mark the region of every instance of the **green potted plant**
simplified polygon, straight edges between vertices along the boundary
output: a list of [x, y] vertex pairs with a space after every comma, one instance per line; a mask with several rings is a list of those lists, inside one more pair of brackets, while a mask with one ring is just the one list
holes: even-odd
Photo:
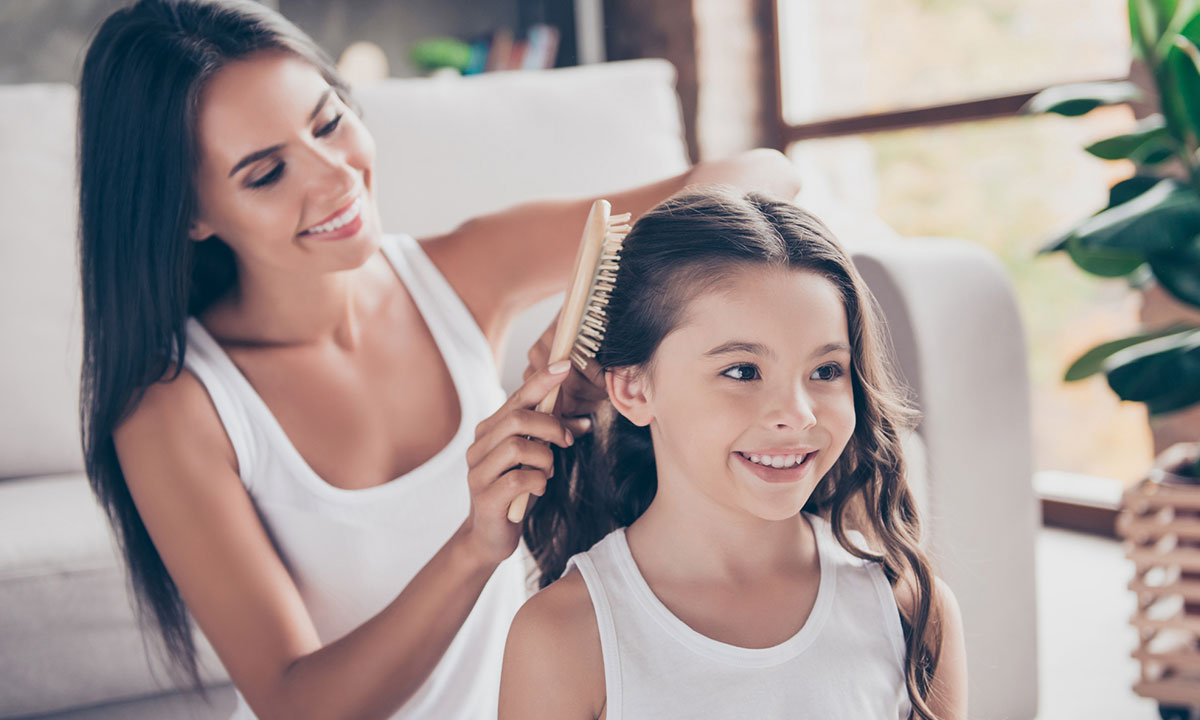
[[[1136, 287], [1158, 286], [1183, 304], [1200, 309], [1200, 0], [1129, 0], [1129, 20], [1134, 54], [1153, 80], [1158, 111], [1141, 120], [1133, 132], [1101, 140], [1084, 148], [1093, 155], [1108, 160], [1132, 160], [1138, 173], [1111, 188], [1107, 205], [1045, 246], [1040, 253], [1066, 252], [1083, 271], [1105, 278], [1125, 278]], [[1067, 371], [1064, 379], [1074, 382], [1103, 371], [1113, 391], [1124, 400], [1143, 402], [1152, 416], [1179, 411], [1200, 402], [1200, 325], [1184, 322], [1101, 343], [1078, 358]], [[1028, 102], [1027, 112], [1079, 116], [1103, 106], [1139, 100], [1143, 92], [1131, 81], [1063, 85], [1042, 91]], [[1169, 469], [1189, 477], [1200, 477], [1200, 464], [1193, 460]]]

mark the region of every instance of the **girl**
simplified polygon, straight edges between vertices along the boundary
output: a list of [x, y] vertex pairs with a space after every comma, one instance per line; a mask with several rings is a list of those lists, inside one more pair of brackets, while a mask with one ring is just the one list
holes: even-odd
[[957, 605], [948, 587], [934, 578], [921, 548], [915, 504], [906, 483], [899, 436], [914, 418], [888, 370], [871, 297], [850, 261], [822, 224], [799, 208], [755, 194], [739, 196], [710, 192], [688, 194], [665, 202], [638, 220], [624, 243], [605, 339], [597, 357], [613, 411], [594, 437], [561, 454], [556, 478], [530, 512], [524, 536], [539, 565], [543, 586], [564, 575], [525, 604], [510, 629], [502, 678], [500, 718], [904, 718], [965, 717], [965, 652]]
[[[87, 473], [117, 532], [141, 606], [158, 627], [177, 666], [198, 683], [190, 615], [209, 638], [239, 690], [237, 717], [495, 717], [503, 641], [510, 619], [525, 596], [521, 562], [510, 558], [520, 531], [504, 517], [510, 500], [545, 483], [544, 447], [523, 438], [570, 444], [565, 423], [529, 409], [567, 374], [541, 372], [505, 403], [493, 363], [514, 315], [563, 286], [590, 200], [540, 203], [485, 217], [426, 242], [381, 232], [376, 206], [373, 141], [356, 114], [348, 88], [308, 37], [258, 2], [144, 0], [113, 14], [100, 27], [86, 55], [80, 86], [80, 194], [84, 340], [82, 416]], [[692, 180], [760, 181], [795, 193], [792, 172], [779, 154], [757, 153], [622, 194], [621, 205], [643, 210]], [[476, 438], [474, 427], [490, 415], [499, 429]], [[508, 473], [512, 457], [526, 467]]]

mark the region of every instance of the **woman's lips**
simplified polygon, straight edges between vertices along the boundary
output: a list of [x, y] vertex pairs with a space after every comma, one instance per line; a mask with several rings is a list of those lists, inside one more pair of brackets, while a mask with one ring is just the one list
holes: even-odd
[[335, 230], [361, 216], [363, 204], [363, 196], [360, 194], [343, 207], [320, 222], [316, 223], [300, 233], [300, 235], [312, 235], [323, 234]]

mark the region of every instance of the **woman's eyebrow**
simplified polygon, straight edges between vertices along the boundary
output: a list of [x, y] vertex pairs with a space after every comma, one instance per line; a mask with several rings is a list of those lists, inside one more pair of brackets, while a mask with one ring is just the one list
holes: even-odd
[[[242, 168], [274, 153], [283, 148], [284, 144], [277, 144], [264, 149], [253, 152], [247, 155], [237, 162], [228, 174], [230, 178]], [[328, 100], [332, 92], [332, 88], [327, 88], [322, 94], [308, 119], [310, 123], [316, 118]]]
[[241, 169], [246, 166], [251, 164], [280, 150], [285, 146], [282, 144], [277, 144], [267, 148], [250, 153], [241, 159], [230, 171], [229, 176], [230, 178]]

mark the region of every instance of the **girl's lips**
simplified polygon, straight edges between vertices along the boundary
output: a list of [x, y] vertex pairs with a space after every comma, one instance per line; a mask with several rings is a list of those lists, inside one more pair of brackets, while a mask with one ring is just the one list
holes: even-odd
[[762, 480], [771, 483], [787, 483], [800, 481], [810, 475], [810, 469], [813, 464], [817, 451], [813, 451], [806, 455], [803, 462], [791, 468], [774, 468], [755, 463], [739, 452], [732, 453], [742, 464]]

